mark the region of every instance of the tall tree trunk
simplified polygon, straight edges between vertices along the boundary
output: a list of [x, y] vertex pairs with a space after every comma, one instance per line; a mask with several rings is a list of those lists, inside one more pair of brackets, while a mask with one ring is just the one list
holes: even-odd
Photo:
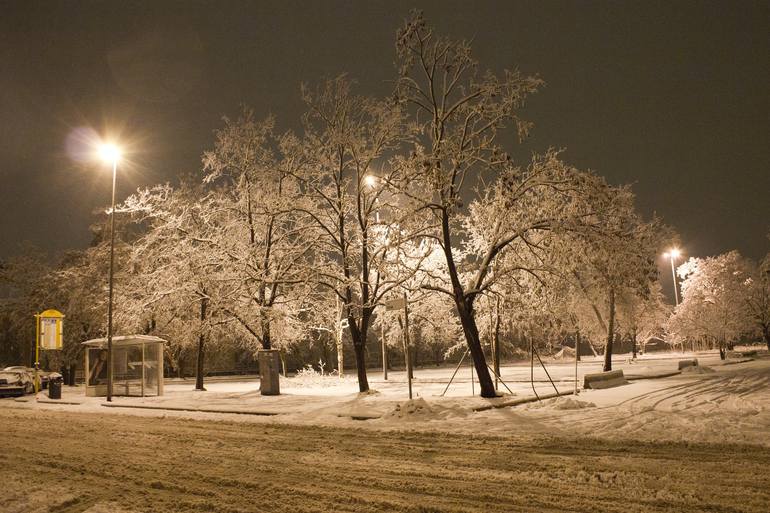
[[201, 298], [200, 309], [201, 330], [198, 339], [196, 373], [196, 383], [195, 390], [205, 391], [203, 374], [204, 370], [204, 358], [205, 332], [203, 326], [206, 316], [208, 298]]
[[357, 375], [359, 386], [359, 392], [369, 392], [369, 387], [365, 363], [365, 340], [355, 340], [360, 337], [353, 336], [353, 344], [355, 356]]
[[632, 345], [632, 358], [635, 359], [637, 358], [637, 351], [636, 347], [637, 343], [637, 333], [635, 329], [632, 332], [632, 341], [631, 339]]
[[481, 397], [488, 398], [493, 398], [497, 396], [489, 371], [486, 365], [486, 361], [480, 341], [478, 329], [473, 315], [472, 306], [470, 308], [464, 300], [455, 296], [455, 301], [463, 330], [473, 361], [479, 382], [480, 386]]
[[270, 321], [264, 313], [260, 313], [260, 320], [262, 335], [262, 349], [268, 350], [272, 348], [271, 337], [270, 325]]
[[764, 328], [763, 333], [764, 338], [768, 351], [770, 351], [770, 325], [769, 325]]
[[614, 336], [615, 312], [615, 292], [613, 287], [610, 287], [609, 292], [608, 303], [609, 309], [608, 324], [606, 345], [604, 359], [604, 365], [603, 370], [607, 372], [612, 370], [612, 357]]
[[359, 392], [369, 392], [369, 387], [366, 369], [365, 353], [368, 329], [369, 325], [370, 313], [365, 310], [362, 314], [359, 325], [350, 313], [348, 319], [349, 327], [354, 350], [356, 365], [357, 376], [359, 385]]
[[497, 381], [500, 375], [500, 330], [501, 326], [500, 311], [500, 297], [496, 295], [495, 319], [493, 337], [494, 350], [493, 363], [494, 371], [496, 375], [495, 383], [497, 386]]
[[472, 299], [466, 299], [462, 285], [459, 278], [459, 273], [453, 258], [449, 213], [446, 209], [442, 209], [441, 214], [442, 242], [447, 265], [447, 270], [452, 284], [453, 298], [461, 323], [466, 341], [471, 354], [476, 372], [479, 380], [481, 397], [492, 398], [497, 396], [486, 361], [481, 344], [477, 325], [474, 317]]

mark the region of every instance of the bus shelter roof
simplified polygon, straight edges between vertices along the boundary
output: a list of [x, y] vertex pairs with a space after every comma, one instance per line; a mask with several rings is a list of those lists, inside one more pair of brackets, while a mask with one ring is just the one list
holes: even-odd
[[[113, 346], [124, 346], [139, 345], [155, 343], [164, 343], [167, 341], [158, 337], [147, 335], [121, 335], [112, 337]], [[107, 346], [107, 338], [96, 338], [83, 342], [82, 345], [93, 347], [103, 348]]]

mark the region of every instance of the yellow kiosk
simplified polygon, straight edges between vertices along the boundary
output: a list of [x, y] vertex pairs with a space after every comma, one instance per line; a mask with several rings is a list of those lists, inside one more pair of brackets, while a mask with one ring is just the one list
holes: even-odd
[[47, 350], [61, 350], [63, 346], [63, 322], [65, 315], [54, 309], [49, 309], [34, 315], [36, 322], [35, 366], [35, 392], [37, 393], [40, 388], [40, 380], [38, 374], [40, 365], [39, 360], [39, 353], [40, 349]]

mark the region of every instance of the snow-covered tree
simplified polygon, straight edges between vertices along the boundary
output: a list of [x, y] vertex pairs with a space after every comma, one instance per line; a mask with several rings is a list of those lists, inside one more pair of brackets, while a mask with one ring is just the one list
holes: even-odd
[[657, 277], [656, 257], [664, 241], [670, 237], [669, 231], [657, 218], [646, 223], [635, 210], [633, 193], [627, 187], [616, 190], [607, 203], [596, 206], [595, 221], [602, 227], [600, 231], [590, 232], [587, 236], [579, 232], [575, 232], [572, 262], [571, 277], [593, 314], [593, 331], [602, 333], [604, 342], [604, 371], [612, 370], [613, 343], [618, 335], [618, 305], [623, 296], [647, 298]]
[[47, 308], [61, 308], [59, 304], [52, 305], [53, 294], [51, 276], [52, 270], [45, 257], [39, 249], [31, 246], [25, 246], [17, 255], [0, 262], [0, 314], [3, 326], [0, 354], [0, 365], [31, 365], [34, 360], [35, 328], [33, 315]]
[[[408, 108], [419, 129], [415, 151], [401, 163], [403, 173], [398, 184], [402, 193], [418, 204], [417, 210], [424, 213], [438, 226], [435, 236], [444, 250], [450, 286], [442, 289], [453, 298], [479, 378], [482, 397], [494, 397], [495, 391], [486, 364], [474, 318], [473, 303], [479, 290], [471, 284], [461, 284], [457, 247], [460, 242], [458, 219], [466, 189], [473, 186], [479, 174], [507, 167], [509, 159], [496, 143], [497, 132], [510, 122], [516, 125], [521, 135], [525, 134], [529, 125], [518, 117], [517, 112], [528, 95], [536, 91], [541, 84], [540, 79], [507, 70], [501, 78], [490, 72], [480, 74], [467, 41], [455, 41], [437, 36], [418, 12], [414, 12], [397, 34], [398, 77], [396, 98]], [[495, 246], [487, 259], [483, 256], [479, 276], [483, 281], [489, 265], [500, 248]]]
[[651, 337], [660, 337], [664, 334], [667, 321], [671, 314], [672, 308], [666, 301], [659, 281], [655, 280], [648, 287], [640, 289], [638, 288], [624, 289], [618, 300], [618, 322], [620, 330], [626, 334], [631, 342], [633, 359], [637, 357], [637, 342], [643, 343]]
[[172, 353], [178, 356], [193, 344], [196, 349], [196, 389], [204, 390], [204, 366], [207, 343], [213, 331], [235, 319], [228, 313], [237, 296], [238, 281], [224, 265], [218, 242], [220, 218], [228, 218], [228, 213], [217, 209], [206, 195], [204, 188], [193, 180], [183, 180], [177, 189], [164, 185], [142, 190], [125, 201], [124, 208], [133, 214], [135, 221], [146, 226], [146, 233], [134, 244], [131, 265], [134, 277], [129, 290], [130, 299], [120, 311], [123, 318], [136, 321], [146, 320], [151, 327], [148, 331], [168, 336], [172, 346]]
[[747, 296], [747, 306], [750, 316], [753, 320], [756, 330], [763, 339], [769, 351], [770, 349], [770, 254], [768, 254], [759, 265], [752, 264], [752, 275], [748, 280], [747, 285], [749, 289]]
[[[417, 142], [411, 155], [400, 162], [403, 174], [398, 177], [400, 189], [437, 227], [432, 235], [443, 248], [449, 284], [433, 288], [453, 298], [479, 378], [482, 397], [495, 396], [482, 348], [473, 303], [495, 281], [489, 272], [496, 260], [506, 253], [535, 255], [533, 259], [510, 257], [508, 266], [496, 265], [494, 274], [499, 277], [509, 272], [526, 272], [525, 262], [538, 268], [543, 257], [545, 240], [562, 231], [581, 231], [587, 234], [598, 230], [596, 210], [610, 207], [616, 196], [622, 193], [594, 175], [576, 170], [560, 161], [555, 151], [535, 157], [527, 168], [516, 167], [497, 141], [498, 132], [512, 123], [523, 137], [530, 125], [519, 118], [518, 111], [527, 97], [539, 88], [541, 80], [509, 70], [499, 77], [491, 72], [480, 73], [467, 42], [449, 40], [436, 35], [419, 13], [415, 13], [398, 33], [397, 41], [399, 78], [395, 97], [409, 108], [418, 129]], [[491, 176], [496, 178], [465, 211], [462, 199], [479, 180]], [[462, 244], [470, 224], [476, 228], [468, 244]]]
[[317, 288], [308, 295], [303, 308], [304, 315], [303, 320], [305, 324], [306, 330], [310, 332], [311, 337], [319, 341], [323, 346], [325, 355], [327, 355], [326, 362], [330, 370], [334, 368], [333, 364], [329, 359], [329, 354], [333, 350], [336, 354], [336, 368], [339, 378], [344, 377], [344, 354], [343, 350], [344, 330], [343, 304], [338, 295], [329, 293], [329, 289]]
[[314, 225], [317, 243], [314, 252], [314, 280], [342, 303], [342, 315], [347, 321], [355, 353], [359, 390], [363, 392], [369, 389], [365, 365], [365, 346], [375, 310], [383, 298], [402, 283], [406, 276], [398, 263], [399, 247], [414, 236], [409, 221], [400, 214], [403, 210], [389, 187], [395, 172], [387, 160], [388, 155], [398, 149], [409, 133], [400, 110], [394, 105], [353, 95], [349, 81], [343, 76], [325, 82], [315, 90], [303, 86], [303, 98], [308, 108], [304, 119], [306, 164], [298, 171], [305, 197], [300, 204], [306, 216]]
[[226, 310], [265, 350], [277, 344], [289, 345], [298, 336], [294, 320], [309, 277], [308, 261], [314, 250], [314, 241], [311, 235], [312, 224], [299, 210], [300, 188], [297, 172], [307, 165], [308, 158], [296, 137], [289, 133], [280, 136], [274, 135], [274, 120], [270, 118], [260, 122], [255, 120], [251, 111], [246, 108], [236, 121], [225, 120], [225, 127], [215, 132], [216, 139], [214, 149], [204, 154], [204, 180], [210, 191], [207, 197], [209, 208], [222, 213], [216, 220], [216, 233], [211, 235], [210, 246], [219, 256], [222, 271], [227, 273], [232, 281], [236, 298]]
[[[182, 318], [196, 326], [198, 363], [198, 388], [202, 388], [204, 347], [215, 331], [227, 330], [228, 338], [241, 341], [252, 351], [289, 345], [304, 336], [298, 318], [308, 281], [308, 261], [313, 245], [306, 221], [297, 207], [299, 190], [296, 172], [304, 162], [297, 139], [290, 134], [275, 136], [273, 118], [258, 122], [247, 108], [236, 121], [225, 119], [225, 127], [216, 131], [214, 148], [203, 155], [203, 178], [186, 177], [176, 190], [167, 185], [141, 191], [126, 202], [126, 208], [133, 212], [136, 220], [150, 227], [135, 253], [135, 264], [141, 268], [146, 280], [136, 289], [140, 297], [142, 287], [148, 288], [143, 301], [139, 296], [136, 305], [156, 305], [177, 321], [165, 323], [170, 328]], [[197, 304], [195, 317], [189, 314], [192, 303]]]
[[[462, 332], [451, 297], [443, 294], [438, 294], [430, 287], [447, 283], [442, 249], [430, 239], [425, 238], [419, 242], [413, 241], [403, 242], [399, 249], [399, 264], [410, 270], [408, 279], [404, 280], [398, 289], [393, 290], [389, 298], [396, 299], [405, 295], [408, 299], [411, 357], [416, 364], [419, 350], [427, 350], [436, 362], [467, 347], [463, 341]], [[389, 336], [389, 345], [402, 349], [405, 338], [402, 310], [378, 314], [377, 325], [384, 324]]]
[[[0, 314], [4, 319], [9, 343], [1, 345], [10, 351], [7, 361], [29, 365], [33, 361], [35, 328], [32, 315], [46, 309], [55, 308], [66, 315], [62, 352], [46, 353], [40, 358], [55, 357], [58, 366], [72, 367], [82, 358], [81, 341], [107, 335], [107, 317], [109, 253], [108, 218], [101, 210], [97, 221], [91, 228], [93, 239], [90, 247], [80, 251], [69, 251], [57, 257], [50, 257], [37, 248], [26, 247], [15, 257], [8, 259], [0, 265], [0, 289], [4, 297], [0, 298]], [[115, 311], [119, 313], [125, 297], [123, 285], [128, 281], [126, 266], [130, 245], [137, 235], [135, 231], [130, 229], [126, 217], [118, 213], [116, 219], [115, 262]], [[114, 333], [126, 327], [116, 314]]]
[[715, 345], [719, 348], [721, 358], [725, 359], [725, 348], [738, 341], [741, 336], [751, 332], [753, 328], [752, 321], [747, 305], [750, 289], [752, 270], [750, 263], [735, 250], [715, 257], [692, 258], [677, 268], [677, 273], [683, 280], [681, 284], [682, 300], [669, 321], [668, 330], [678, 340], [702, 340]]

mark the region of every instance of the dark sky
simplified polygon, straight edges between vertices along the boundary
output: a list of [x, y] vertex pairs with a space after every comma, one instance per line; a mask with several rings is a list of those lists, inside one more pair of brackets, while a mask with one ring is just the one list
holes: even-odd
[[474, 52], [485, 68], [515, 68], [544, 77], [548, 86], [530, 100], [524, 115], [536, 124], [531, 138], [515, 153], [523, 157], [551, 146], [566, 148], [565, 159], [580, 168], [591, 168], [615, 183], [633, 182], [641, 211], [648, 215], [655, 211], [680, 231], [686, 256], [704, 256], [736, 248], [754, 259], [770, 251], [770, 91], [770, 2], [566, 2], [537, 1], [343, 2], [129, 1], [115, 2], [0, 0], [0, 257], [15, 253], [22, 240], [29, 240], [50, 251], [87, 245], [93, 210], [109, 200], [110, 175], [106, 167], [73, 160], [73, 136], [86, 128], [119, 136], [129, 144], [131, 162], [119, 171], [119, 194], [122, 198], [137, 187], [173, 179], [178, 173], [199, 170], [200, 153], [209, 146], [222, 115], [236, 116], [241, 104], [251, 105], [259, 116], [275, 113], [282, 129], [295, 128], [301, 111], [298, 85], [343, 72], [358, 80], [361, 93], [386, 94], [394, 72], [394, 34], [412, 7], [420, 7], [440, 32], [459, 37], [474, 37]]

